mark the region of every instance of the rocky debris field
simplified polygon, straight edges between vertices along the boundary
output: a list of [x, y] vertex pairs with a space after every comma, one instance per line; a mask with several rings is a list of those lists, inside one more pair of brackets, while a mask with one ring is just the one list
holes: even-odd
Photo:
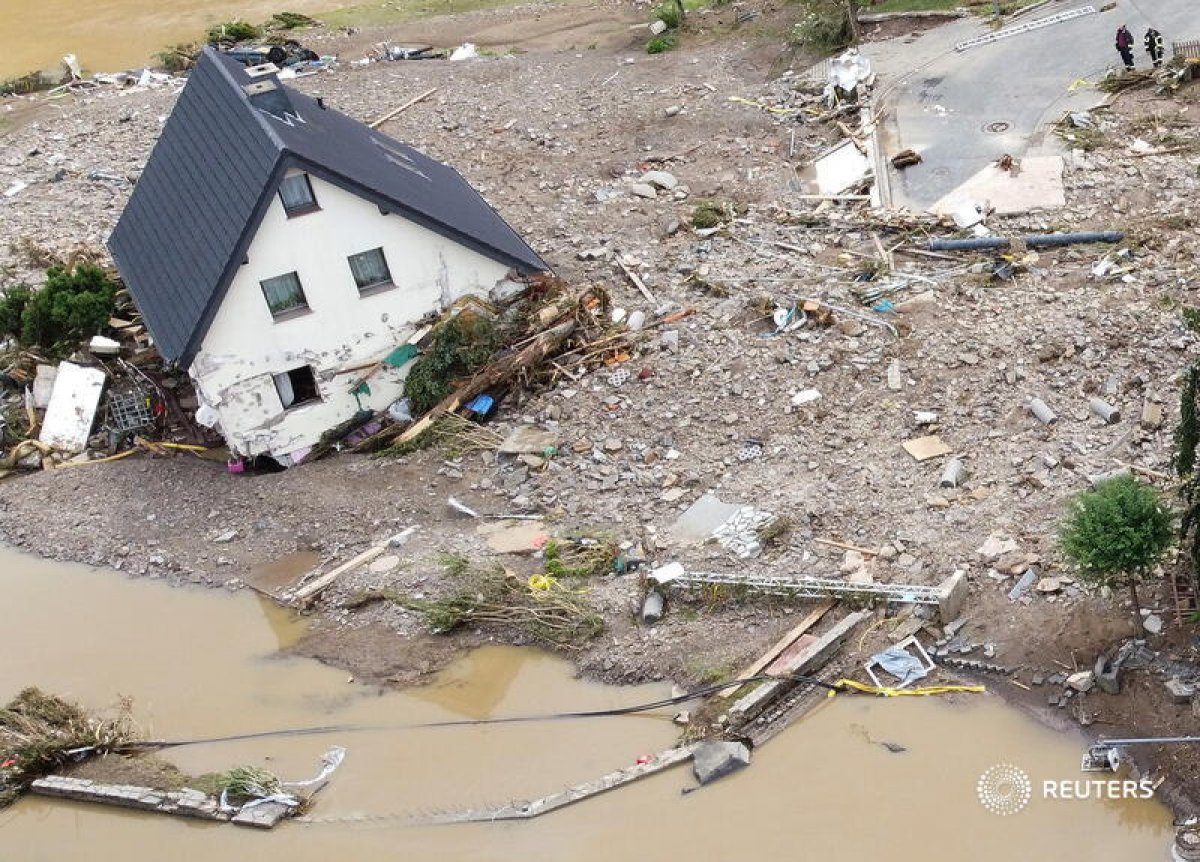
[[[540, 512], [552, 532], [601, 531], [653, 565], [676, 561], [701, 571], [832, 577], [931, 585], [962, 569], [971, 585], [961, 655], [1021, 670], [1033, 700], [1045, 698], [1031, 676], [1090, 666], [1096, 654], [1133, 629], [1121, 596], [1091, 591], [1061, 566], [1053, 538], [1066, 501], [1096, 478], [1133, 465], [1149, 478], [1169, 470], [1180, 374], [1197, 352], [1179, 309], [1192, 301], [1196, 255], [1194, 88], [1162, 101], [1138, 90], [1091, 114], [1096, 128], [1067, 142], [1067, 209], [985, 220], [1002, 236], [1069, 230], [1124, 230], [1124, 244], [1008, 254], [925, 254], [925, 238], [953, 234], [950, 222], [800, 198], [794, 167], [829, 145], [838, 131], [761, 107], [794, 105], [794, 76], [768, 80], [762, 46], [735, 39], [654, 57], [635, 52], [563, 51], [478, 60], [345, 66], [298, 84], [358, 118], [371, 119], [433, 86], [437, 92], [382, 128], [460, 169], [572, 286], [602, 285], [625, 313], [643, 312], [649, 324], [625, 361], [592, 371], [564, 356], [555, 384], [505, 403], [493, 426], [500, 435], [534, 424], [556, 440], [553, 457], [428, 449], [396, 460], [342, 455], [284, 473], [236, 478], [203, 459], [137, 460], [44, 473], [3, 485], [0, 527], [8, 541], [35, 552], [154, 576], [238, 587], [248, 569], [300, 549], [338, 561], [411, 525], [418, 528], [390, 562], [346, 576], [325, 596], [317, 628], [321, 657], [350, 662], [357, 632], [419, 635], [428, 629], [416, 613], [389, 602], [342, 608], [356, 592], [385, 588], [425, 597], [446, 591], [444, 553], [476, 559], [494, 554], [475, 522], [445, 506], [451, 494], [482, 512]], [[0, 187], [29, 184], [0, 203], [5, 263], [17, 277], [31, 272], [22, 239], [64, 252], [76, 243], [100, 244], [111, 227], [174, 99], [171, 87], [141, 92], [105, 91], [48, 106], [0, 139]], [[575, 658], [588, 673], [615, 680], [708, 680], [733, 673], [791, 625], [801, 610], [784, 602], [671, 596], [661, 622], [639, 625], [644, 570], [591, 580], [591, 597], [608, 621], [608, 632]], [[789, 527], [755, 556], [740, 558], [719, 544], [679, 541], [670, 527], [705, 492], [785, 518]], [[1142, 598], [1163, 629], [1152, 643], [1181, 661], [1193, 659], [1165, 583]], [[692, 213], [705, 200], [724, 212], [714, 229], [693, 228]], [[934, 436], [938, 454], [920, 461], [903, 444]], [[503, 561], [523, 576], [541, 570], [537, 558], [505, 556]], [[455, 646], [517, 635], [474, 629]], [[941, 480], [950, 458], [961, 460], [961, 479], [948, 488]], [[1029, 409], [1036, 396], [1057, 416], [1045, 425]], [[1120, 411], [1109, 423], [1089, 404], [1094, 398]], [[654, 302], [635, 288], [621, 266], [641, 277]], [[1121, 723], [1138, 725], [1138, 710], [1124, 711]], [[858, 546], [846, 552], [817, 538]]]

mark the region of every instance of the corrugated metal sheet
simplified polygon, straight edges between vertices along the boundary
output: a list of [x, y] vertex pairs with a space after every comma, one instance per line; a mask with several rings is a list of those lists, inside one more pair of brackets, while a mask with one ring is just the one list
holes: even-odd
[[[456, 171], [311, 99], [278, 83], [274, 76], [251, 78], [240, 64], [207, 48], [184, 88], [128, 204], [110, 238], [108, 246], [164, 357], [185, 366], [191, 361], [286, 169], [294, 164], [522, 272], [547, 270], [547, 266]], [[246, 95], [243, 85], [269, 80], [282, 89], [266, 99]]]

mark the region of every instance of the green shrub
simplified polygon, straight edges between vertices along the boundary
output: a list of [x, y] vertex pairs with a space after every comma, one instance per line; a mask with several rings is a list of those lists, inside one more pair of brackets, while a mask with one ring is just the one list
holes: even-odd
[[200, 50], [200, 46], [194, 43], [179, 43], [174, 45], [170, 45], [154, 55], [161, 67], [167, 71], [175, 74], [189, 70], [193, 67]]
[[24, 311], [32, 295], [32, 291], [27, 284], [22, 283], [10, 286], [0, 296], [0, 338], [20, 339]]
[[0, 81], [0, 96], [15, 95], [24, 95], [48, 89], [58, 83], [39, 71]]
[[676, 38], [671, 35], [666, 34], [652, 38], [648, 41], [646, 47], [647, 54], [658, 54], [670, 50], [676, 46]]
[[[118, 284], [95, 265], [82, 264], [71, 271], [56, 266], [47, 270], [47, 282], [41, 289], [18, 294], [20, 326], [19, 342], [25, 346], [38, 347], [51, 353], [65, 354], [74, 349], [80, 341], [99, 333], [112, 315]], [[11, 315], [16, 304], [6, 295], [5, 303]]]
[[243, 41], [259, 39], [261, 35], [261, 28], [242, 20], [234, 20], [216, 24], [209, 28], [206, 34], [206, 41], [211, 44], [231, 44]]
[[825, 51], [837, 50], [850, 44], [853, 40], [853, 32], [845, 5], [839, 0], [806, 0], [803, 4], [804, 11], [801, 18], [793, 25], [789, 40], [794, 44], [801, 45]]
[[1135, 622], [1139, 635], [1144, 636], [1136, 587], [1170, 547], [1174, 537], [1171, 514], [1164, 508], [1155, 489], [1139, 482], [1129, 474], [1097, 483], [1094, 490], [1082, 493], [1073, 499], [1059, 534], [1059, 549], [1077, 566], [1080, 579], [1097, 586], [1128, 587], [1134, 608]]
[[264, 25], [264, 29], [271, 30], [288, 30], [314, 26], [318, 23], [315, 19], [299, 13], [289, 12], [279, 12], [272, 15], [271, 19]]
[[455, 379], [471, 374], [488, 361], [496, 348], [497, 338], [494, 324], [485, 318], [473, 317], [466, 319], [460, 315], [443, 324], [437, 331], [428, 352], [416, 361], [405, 381], [405, 395], [410, 401], [413, 415], [418, 416], [427, 412], [452, 392]]
[[674, 2], [668, 2], [656, 7], [653, 12], [654, 17], [662, 22], [670, 29], [677, 29], [682, 25], [684, 16], [682, 5]]
[[705, 229], [717, 227], [730, 219], [731, 215], [730, 207], [720, 201], [710, 200], [702, 200], [695, 206], [691, 219], [692, 227], [699, 229]]

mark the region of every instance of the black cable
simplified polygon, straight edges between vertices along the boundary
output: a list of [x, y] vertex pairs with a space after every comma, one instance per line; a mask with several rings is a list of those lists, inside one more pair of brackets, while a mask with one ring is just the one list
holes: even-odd
[[796, 674], [786, 677], [761, 675], [714, 684], [689, 693], [644, 704], [600, 710], [555, 713], [551, 714], [475, 719], [459, 719], [402, 725], [332, 725], [263, 731], [217, 737], [182, 740], [158, 740], [126, 743], [119, 750], [145, 750], [283, 736], [318, 735], [341, 732], [355, 732], [375, 730], [404, 730], [547, 721], [551, 720], [611, 717], [637, 713], [679, 704], [733, 687], [738, 687], [753, 682], [784, 679], [825, 688], [834, 692], [855, 691], [835, 684], [831, 684], [810, 676]]

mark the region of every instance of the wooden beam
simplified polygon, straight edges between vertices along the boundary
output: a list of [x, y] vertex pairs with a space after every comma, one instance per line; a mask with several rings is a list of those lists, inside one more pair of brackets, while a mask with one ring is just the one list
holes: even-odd
[[[773, 645], [758, 659], [739, 673], [737, 679], [747, 679], [757, 675], [772, 662], [788, 647], [798, 639], [810, 628], [818, 622], [836, 603], [832, 600], [825, 600], [808, 614], [795, 626]], [[717, 696], [722, 699], [728, 699], [736, 693], [737, 689], [728, 689]]]
[[434, 87], [409, 100], [397, 108], [380, 117], [369, 124], [369, 128], [375, 129], [384, 123], [398, 115], [408, 108], [424, 100], [434, 93], [438, 88]]
[[618, 255], [615, 259], [618, 266], [649, 303], [653, 305], [657, 305], [657, 301], [653, 294], [648, 289], [640, 277], [623, 262]]
[[851, 550], [874, 557], [879, 555], [879, 550], [866, 548], [861, 546], [820, 538], [816, 538], [812, 540], [815, 543], [847, 550]]
[[383, 554], [387, 547], [387, 542], [367, 550], [303, 586], [290, 593], [291, 603], [299, 606], [306, 604], [331, 585], [342, 575], [372, 561]]

